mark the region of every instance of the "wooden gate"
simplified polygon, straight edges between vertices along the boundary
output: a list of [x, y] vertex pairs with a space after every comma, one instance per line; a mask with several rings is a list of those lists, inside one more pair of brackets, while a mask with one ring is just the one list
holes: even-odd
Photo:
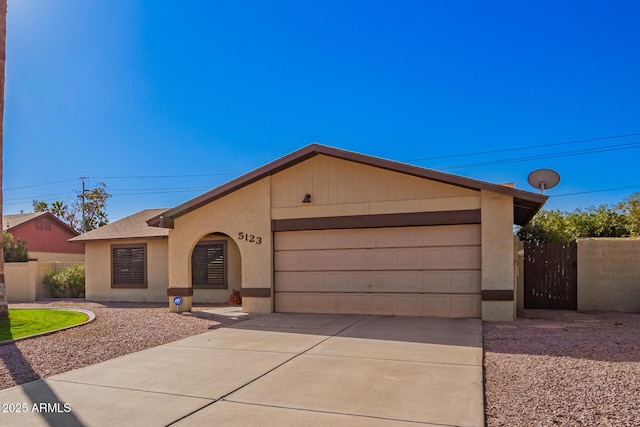
[[524, 307], [530, 309], [560, 309], [577, 310], [577, 245], [574, 241], [569, 243], [525, 243], [524, 248]]

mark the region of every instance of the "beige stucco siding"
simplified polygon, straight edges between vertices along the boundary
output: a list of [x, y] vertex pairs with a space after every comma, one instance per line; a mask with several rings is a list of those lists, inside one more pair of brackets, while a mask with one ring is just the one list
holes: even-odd
[[48, 252], [29, 252], [29, 258], [36, 259], [40, 262], [76, 262], [80, 263], [84, 262], [85, 258], [85, 254], [58, 253]]
[[[482, 243], [482, 290], [496, 290], [515, 291], [514, 274], [513, 226], [514, 222], [513, 205], [513, 197], [488, 191], [482, 189], [481, 193]], [[483, 320], [512, 320], [515, 316], [515, 301], [482, 301], [482, 314]]]
[[[86, 242], [85, 247], [86, 258], [85, 262], [86, 274], [85, 294], [87, 300], [98, 301], [166, 302], [167, 298], [166, 294], [168, 283], [168, 245], [166, 239], [152, 239], [148, 240], [128, 239], [126, 240], [116, 240], [108, 242]], [[116, 244], [137, 244], [146, 242], [147, 248], [147, 288], [132, 289], [111, 288], [111, 245]]]
[[[212, 233], [221, 233], [227, 235], [237, 246], [238, 254], [228, 253], [229, 260], [232, 256], [239, 258], [242, 266], [240, 274], [242, 286], [246, 288], [272, 288], [272, 246], [270, 208], [270, 177], [258, 181], [177, 218], [175, 222], [175, 228], [169, 233], [169, 286], [182, 288], [191, 286], [191, 255], [194, 247], [204, 237]], [[194, 294], [194, 302], [202, 301], [198, 297], [207, 293], [213, 295], [220, 302], [226, 301], [231, 290], [217, 291], [195, 289]], [[239, 239], [239, 233], [254, 236], [253, 242]]]
[[[323, 216], [335, 216], [434, 211], [480, 209], [480, 195], [478, 191], [458, 187], [358, 163], [322, 155], [321, 154], [276, 174], [272, 178], [271, 190], [273, 219], [304, 218]], [[305, 194], [311, 194], [312, 203], [302, 203]]]

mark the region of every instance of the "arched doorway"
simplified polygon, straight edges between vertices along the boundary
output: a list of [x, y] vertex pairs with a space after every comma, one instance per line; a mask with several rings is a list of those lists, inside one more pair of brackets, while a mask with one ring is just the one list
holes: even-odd
[[201, 238], [192, 249], [190, 271], [191, 285], [194, 290], [193, 301], [203, 303], [222, 303], [227, 302], [229, 296], [233, 289], [240, 290], [242, 282], [241, 254], [238, 247], [232, 238], [223, 233], [210, 233]]

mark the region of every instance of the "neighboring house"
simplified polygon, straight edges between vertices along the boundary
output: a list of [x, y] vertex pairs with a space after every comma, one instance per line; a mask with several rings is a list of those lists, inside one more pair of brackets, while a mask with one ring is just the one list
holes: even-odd
[[312, 144], [244, 175], [170, 210], [144, 211], [70, 240], [86, 243], [87, 299], [124, 301], [161, 300], [179, 294], [184, 300], [181, 310], [189, 309], [192, 302], [225, 302], [234, 287], [242, 292], [244, 311], [269, 312], [356, 313], [453, 317], [481, 317], [485, 319], [508, 320], [515, 318], [514, 248], [513, 225], [525, 225], [545, 203], [546, 196], [338, 149]]
[[69, 239], [79, 235], [74, 229], [49, 212], [37, 212], [24, 214], [6, 215], [2, 216], [3, 230], [12, 234], [15, 240], [24, 240], [30, 257], [42, 262], [58, 261], [63, 262], [84, 262], [84, 246], [68, 243]]

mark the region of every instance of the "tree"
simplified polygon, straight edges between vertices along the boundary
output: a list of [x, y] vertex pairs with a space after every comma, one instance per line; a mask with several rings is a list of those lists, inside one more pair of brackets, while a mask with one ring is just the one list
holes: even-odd
[[[94, 229], [109, 223], [108, 216], [106, 212], [106, 202], [112, 196], [106, 192], [106, 184], [102, 182], [97, 184], [94, 188], [85, 192], [85, 227], [86, 231]], [[82, 217], [82, 209], [80, 209], [80, 217]]]
[[530, 242], [567, 242], [572, 240], [572, 235], [568, 228], [565, 218], [565, 214], [558, 210], [542, 210], [525, 226], [520, 228], [518, 232], [518, 236], [520, 240]]
[[640, 191], [629, 196], [619, 203], [618, 208], [623, 214], [627, 217], [630, 234], [635, 237], [640, 237]]
[[50, 204], [37, 200], [33, 200], [33, 208], [34, 212], [50, 212], [73, 228], [78, 231], [82, 231], [83, 206], [84, 204], [85, 231], [89, 231], [109, 223], [108, 215], [106, 211], [107, 200], [112, 196], [106, 190], [106, 184], [100, 181], [95, 187], [84, 192], [84, 201], [81, 194], [73, 205], [69, 206], [65, 203], [61, 201], [56, 201]]
[[2, 243], [3, 253], [3, 262], [27, 262], [29, 259], [28, 252], [25, 245], [26, 242], [19, 240], [16, 242], [13, 235], [7, 232], [3, 232], [3, 239]]
[[[0, 0], [0, 218], [2, 218], [3, 208], [3, 194], [2, 190], [3, 186], [2, 178], [3, 162], [2, 164], [3, 152], [3, 132], [4, 110], [4, 97], [5, 75], [6, 49], [6, 28], [7, 0]], [[0, 247], [0, 320], [9, 318], [8, 305], [5, 294], [6, 288], [4, 274], [4, 253]]]
[[[547, 211], [542, 210], [525, 226], [518, 231], [518, 236], [521, 240], [531, 242], [569, 242], [578, 238], [597, 237], [627, 237], [632, 235], [632, 230], [630, 216], [620, 205], [614, 206], [603, 205], [590, 207], [586, 209], [577, 209], [572, 212], [562, 212], [558, 210]], [[640, 197], [637, 204], [640, 205]]]

